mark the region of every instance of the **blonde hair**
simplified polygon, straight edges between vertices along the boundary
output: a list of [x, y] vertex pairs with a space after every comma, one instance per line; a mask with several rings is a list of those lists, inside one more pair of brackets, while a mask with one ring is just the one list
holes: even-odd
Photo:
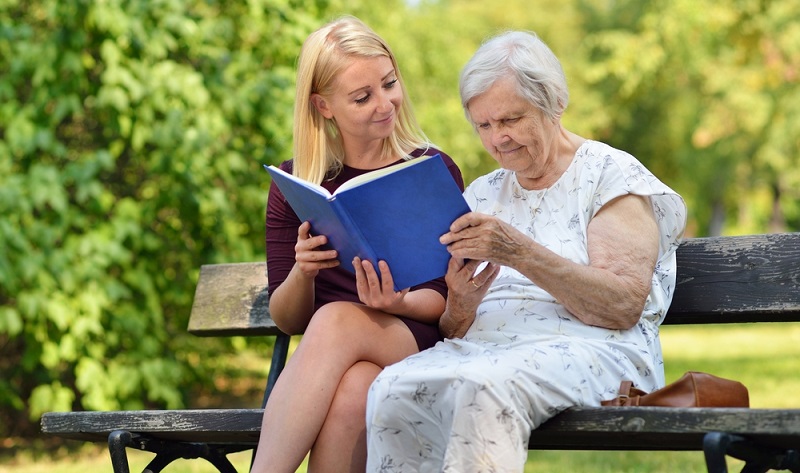
[[394, 56], [386, 42], [358, 18], [350, 16], [344, 16], [327, 24], [314, 32], [306, 40], [299, 55], [294, 114], [294, 157], [293, 174], [317, 184], [338, 174], [342, 167], [344, 158], [344, 148], [341, 135], [335, 122], [322, 116], [311, 101], [311, 95], [315, 93], [325, 96], [330, 93], [336, 78], [349, 64], [353, 57], [388, 57], [394, 67], [397, 79], [402, 91], [403, 103], [398, 112], [398, 121], [391, 135], [384, 140], [380, 157], [399, 156], [406, 157], [412, 150], [429, 145], [428, 141], [417, 122], [413, 112], [408, 94]]

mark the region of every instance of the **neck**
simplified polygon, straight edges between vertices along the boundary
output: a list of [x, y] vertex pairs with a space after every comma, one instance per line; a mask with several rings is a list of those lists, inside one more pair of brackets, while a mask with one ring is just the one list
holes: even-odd
[[391, 157], [386, 157], [382, 155], [383, 146], [383, 140], [378, 140], [371, 142], [356, 146], [345, 146], [345, 156], [343, 162], [347, 166], [358, 169], [376, 169], [386, 165], [392, 161]]
[[557, 182], [572, 162], [577, 151], [586, 140], [578, 135], [565, 129], [559, 122], [558, 126], [558, 130], [554, 136], [550, 156], [547, 160], [546, 168], [540, 177], [534, 179], [517, 176], [518, 181], [523, 188], [530, 190], [539, 190], [548, 188]]

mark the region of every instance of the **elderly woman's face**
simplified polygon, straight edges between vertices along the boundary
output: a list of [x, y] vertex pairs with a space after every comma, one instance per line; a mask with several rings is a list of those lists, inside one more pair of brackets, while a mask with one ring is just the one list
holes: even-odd
[[548, 118], [540, 109], [521, 97], [516, 91], [514, 82], [508, 78], [497, 82], [484, 93], [471, 100], [468, 106], [469, 114], [485, 148], [503, 168], [516, 172], [521, 184], [526, 187], [524, 180], [535, 187], [536, 183], [547, 178], [556, 157], [558, 141], [558, 123]]

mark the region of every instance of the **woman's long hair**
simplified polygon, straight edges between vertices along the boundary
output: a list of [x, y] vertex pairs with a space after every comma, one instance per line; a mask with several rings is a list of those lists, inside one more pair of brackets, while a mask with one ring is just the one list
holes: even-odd
[[331, 93], [335, 79], [351, 62], [354, 57], [372, 58], [385, 57], [390, 59], [395, 70], [397, 79], [402, 91], [403, 102], [399, 110], [397, 123], [391, 135], [384, 140], [380, 157], [405, 156], [414, 149], [427, 146], [428, 141], [417, 122], [396, 60], [387, 43], [363, 22], [351, 16], [345, 16], [329, 23], [313, 33], [306, 40], [299, 56], [294, 114], [294, 175], [318, 184], [327, 178], [332, 178], [340, 171], [344, 158], [344, 148], [341, 135], [335, 121], [322, 116], [311, 101], [311, 95], [317, 93], [324, 96]]

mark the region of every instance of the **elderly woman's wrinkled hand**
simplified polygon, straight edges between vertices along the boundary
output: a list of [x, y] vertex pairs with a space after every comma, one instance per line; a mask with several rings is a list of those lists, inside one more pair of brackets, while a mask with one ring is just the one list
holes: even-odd
[[451, 258], [445, 278], [448, 286], [448, 296], [446, 309], [440, 320], [439, 329], [445, 338], [458, 338], [463, 337], [475, 319], [477, 308], [494, 280], [499, 273], [500, 265], [476, 260], [464, 260], [460, 258]]
[[499, 272], [500, 266], [493, 263], [477, 260], [465, 260], [453, 257], [448, 264], [448, 270], [445, 276], [449, 292], [449, 297], [454, 299], [462, 306], [476, 308], [483, 298]]
[[446, 245], [452, 257], [466, 259], [482, 261], [488, 261], [507, 266], [513, 266], [513, 259], [525, 245], [529, 243], [530, 239], [506, 223], [492, 216], [475, 212], [471, 212], [460, 217], [451, 224], [450, 231], [440, 237], [440, 242]]

